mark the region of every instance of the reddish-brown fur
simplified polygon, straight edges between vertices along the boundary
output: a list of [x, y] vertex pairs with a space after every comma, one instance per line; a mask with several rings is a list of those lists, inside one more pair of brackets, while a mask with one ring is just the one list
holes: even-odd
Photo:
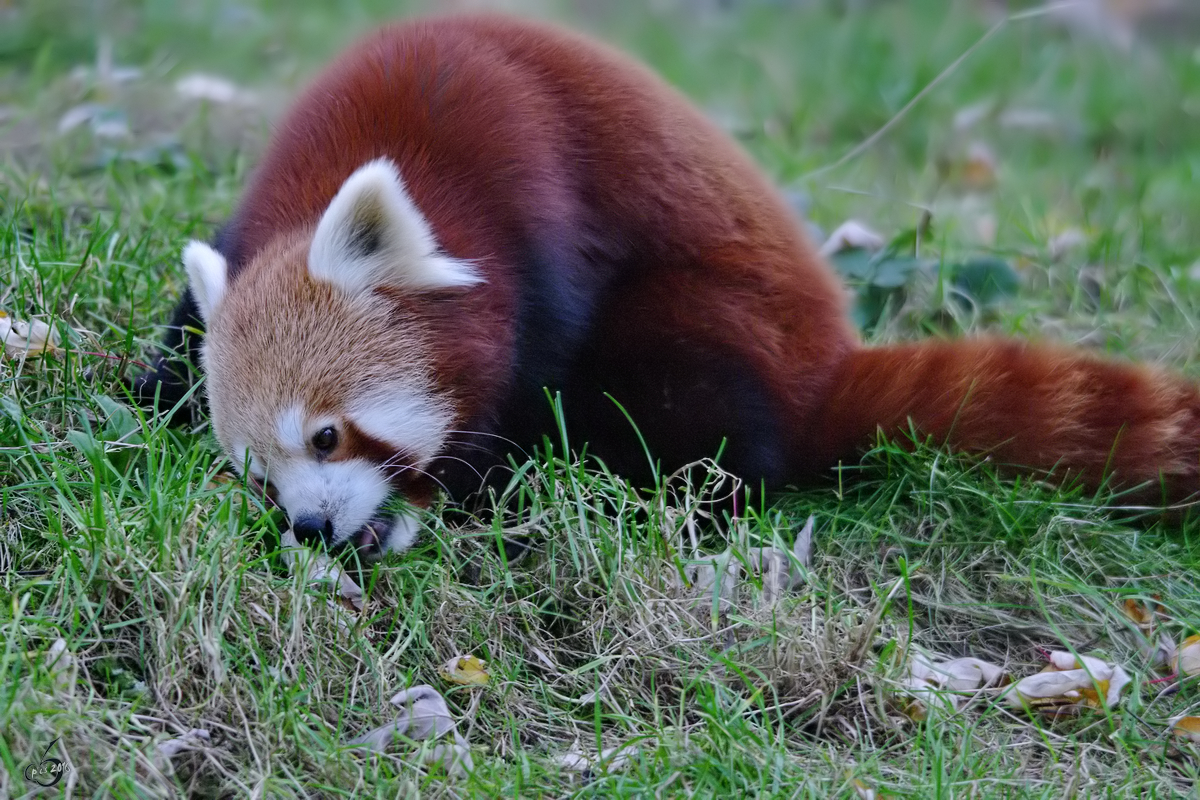
[[[631, 269], [675, 270], [690, 285], [676, 290], [697, 295], [679, 311], [711, 327], [714, 337], [761, 343], [764, 352], [749, 354], [765, 363], [794, 362], [793, 375], [779, 376], [777, 391], [803, 415], [811, 410], [822, 387], [814, 372], [834, 363], [853, 343], [853, 333], [842, 315], [842, 288], [803, 239], [788, 208], [735, 145], [658, 78], [612, 51], [552, 28], [495, 17], [465, 17], [412, 23], [383, 30], [354, 48], [319, 77], [280, 124], [271, 147], [246, 192], [229, 234], [239, 243], [230, 258], [234, 271], [278, 234], [316, 221], [347, 176], [366, 161], [385, 155], [400, 163], [408, 188], [445, 250], [460, 258], [481, 260], [489, 279], [489, 291], [469, 295], [453, 307], [428, 309], [445, 366], [441, 376], [472, 407], [497, 393], [514, 317], [513, 265], [506, 259], [533, 230], [566, 228], [608, 259], [633, 261]], [[593, 207], [580, 208], [577, 193], [588, 195]], [[747, 300], [760, 312], [757, 319], [744, 313]]]
[[890, 434], [907, 434], [911, 427], [939, 444], [990, 455], [999, 463], [1055, 470], [1061, 478], [1071, 473], [1094, 487], [1110, 476], [1121, 486], [1147, 485], [1139, 497], [1149, 501], [1177, 501], [1196, 492], [1200, 470], [1200, 395], [1192, 383], [1149, 367], [1104, 361], [1062, 348], [1032, 347], [1020, 342], [986, 339], [970, 341], [929, 343], [857, 350], [837, 371], [836, 388], [815, 426], [812, 444], [825, 462], [850, 458], [878, 428]]
[[642, 457], [595, 397], [611, 390], [651, 432], [651, 442], [681, 459], [710, 455], [722, 437], [730, 438], [733, 468], [773, 486], [810, 479], [869, 445], [877, 427], [892, 435], [914, 427], [937, 441], [1038, 470], [1070, 470], [1095, 485], [1111, 472], [1123, 484], [1161, 481], [1168, 500], [1193, 494], [1200, 460], [1200, 396], [1192, 384], [1150, 368], [1101, 361], [1067, 351], [989, 340], [863, 349], [845, 314], [843, 288], [803, 235], [788, 207], [737, 146], [659, 79], [612, 51], [554, 28], [496, 17], [463, 17], [414, 22], [387, 28], [360, 43], [322, 74], [285, 117], [238, 210], [217, 244], [229, 260], [235, 292], [248, 271], [270, 275], [273, 243], [312, 228], [346, 177], [372, 158], [391, 157], [446, 253], [475, 262], [488, 281], [480, 288], [446, 297], [394, 296], [397, 313], [429, 337], [439, 388], [453, 396], [464, 428], [534, 443], [546, 426], [532, 420], [542, 385], [567, 392], [567, 417], [615, 464], [635, 464]]

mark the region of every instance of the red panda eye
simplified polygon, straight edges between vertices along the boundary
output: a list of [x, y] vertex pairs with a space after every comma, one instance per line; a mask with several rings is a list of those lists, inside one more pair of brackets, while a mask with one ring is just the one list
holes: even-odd
[[311, 441], [313, 448], [320, 453], [327, 453], [333, 450], [337, 446], [338, 440], [338, 435], [336, 430], [332, 427], [326, 427], [315, 433]]

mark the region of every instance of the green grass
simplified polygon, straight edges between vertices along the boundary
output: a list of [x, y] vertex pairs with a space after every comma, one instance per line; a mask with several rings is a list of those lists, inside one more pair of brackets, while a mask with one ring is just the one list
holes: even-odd
[[[790, 541], [810, 513], [817, 521], [815, 560], [804, 584], [771, 607], [751, 580], [724, 598], [680, 587], [688, 567], [726, 550], [684, 495], [637, 495], [618, 479], [568, 460], [541, 459], [515, 487], [525, 511], [512, 525], [539, 540], [537, 552], [512, 565], [496, 555], [500, 527], [451, 527], [434, 513], [419, 547], [367, 574], [368, 608], [355, 622], [287, 570], [279, 556], [277, 517], [236, 484], [212, 479], [227, 469], [206, 429], [176, 430], [123, 409], [120, 379], [148, 354], [183, 282], [177, 254], [187, 237], [209, 235], [231, 209], [276, 111], [305, 76], [392, 4], [113, 2], [70, 7], [61, 1], [0, 7], [0, 310], [59, 322], [70, 346], [57, 359], [0, 362], [0, 797], [35, 792], [21, 773], [47, 749], [71, 767], [62, 785], [83, 796], [694, 796], [858, 797], [861, 785], [899, 797], [1171, 797], [1196, 793], [1197, 754], [1167, 747], [1168, 720], [1200, 707], [1196, 684], [1159, 683], [1122, 601], [1159, 597], [1169, 617], [1160, 630], [1177, 640], [1200, 629], [1200, 530], [1193, 521], [1130, 520], [1085, 493], [995, 477], [982, 465], [883, 443], [829, 486], [787, 495], [731, 530], [728, 558], [744, 559], [748, 547]], [[938, 264], [995, 254], [1017, 266], [1022, 285], [1016, 298], [973, 311], [949, 300], [933, 272], [896, 294], [873, 339], [987, 330], [1066, 341], [1200, 375], [1197, 323], [1200, 244], [1200, 50], [1181, 42], [1153, 43], [1127, 54], [1034, 19], [1004, 25], [859, 158], [823, 172], [882, 126], [991, 28], [968, 4], [920, 1], [841, 11], [836, 4], [734, 3], [729, 11], [559, 8], [558, 16], [636, 52], [722, 121], [825, 231], [854, 216], [889, 236], [917, 226], [924, 208], [934, 215], [920, 252]], [[1044, 649], [1096, 653], [1124, 664], [1135, 680], [1117, 709], [1064, 720], [1029, 719], [982, 696], [959, 713], [912, 723], [897, 710], [895, 686], [908, 647], [991, 659], [1024, 676], [1041, 668]], [[399, 741], [378, 757], [347, 748], [349, 740], [395, 716], [387, 698], [416, 682], [442, 690], [473, 753], [475, 773], [457, 781], [422, 763], [421, 744]], [[181, 101], [170, 87], [191, 70], [223, 73], [258, 93], [259, 108], [209, 106]], [[59, 135], [58, 119], [81, 102], [100, 102], [129, 123], [133, 138], [113, 144], [82, 128]], [[493, 683], [482, 690], [452, 688], [438, 677], [439, 665], [460, 652], [487, 659]], [[143, 69], [134, 83], [111, 86], [71, 70], [94, 63], [97, 32], [111, 37], [115, 63]], [[980, 142], [995, 154], [996, 185], [972, 193], [962, 180], [966, 154]], [[557, 760], [572, 749], [590, 758], [613, 746], [632, 754], [623, 769], [563, 772]], [[164, 765], [154, 744], [195, 728], [209, 729], [211, 744]], [[73, 658], [69, 669], [48, 668], [45, 653], [61, 637]], [[1042, 113], [1037, 130], [1004, 123], [1014, 110]], [[1076, 228], [1083, 244], [1055, 255], [1051, 238]], [[956, 129], [956, 114], [983, 108], [970, 130]]]

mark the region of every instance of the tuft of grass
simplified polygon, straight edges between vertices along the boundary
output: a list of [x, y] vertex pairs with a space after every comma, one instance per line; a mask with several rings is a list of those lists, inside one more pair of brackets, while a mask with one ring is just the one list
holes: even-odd
[[[460, 523], [432, 512], [417, 550], [365, 570], [366, 610], [353, 616], [284, 568], [276, 516], [228, 474], [205, 426], [177, 431], [128, 407], [120, 382], [150, 350], [184, 280], [177, 262], [183, 240], [208, 236], [230, 210], [276, 113], [301, 79], [357, 31], [395, 11], [389, 4], [113, 2], [83, 6], [59, 1], [0, 10], [0, 309], [58, 324], [66, 346], [60, 357], [0, 364], [0, 797], [38, 793], [25, 768], [51, 756], [67, 766], [60, 788], [85, 796], [721, 796], [858, 797], [869, 790], [901, 797], [1173, 797], [1193, 790], [1197, 753], [1168, 745], [1168, 720], [1198, 708], [1195, 683], [1158, 682], [1144, 633], [1121, 612], [1125, 599], [1162, 605], [1160, 632], [1176, 640], [1197, 630], [1200, 535], [1194, 520], [1135, 519], [1105, 497], [994, 474], [987, 463], [953, 458], [921, 443], [883, 442], [821, 486], [789, 493], [725, 526], [706, 519], [705, 486], [641, 492], [557, 443], [522, 467], [509, 489], [516, 512]], [[1192, 185], [1200, 160], [1200, 60], [1186, 42], [1147, 43], [1126, 54], [1033, 19], [1009, 24], [951, 73], [874, 146], [837, 169], [823, 172], [887, 122], [991, 26], [969, 3], [675, 5], [552, 11], [639, 54], [726, 125], [817, 225], [827, 231], [852, 215], [889, 235], [919, 228], [915, 255], [936, 265], [997, 256], [1018, 269], [1017, 298], [976, 309], [948, 299], [940, 274], [915, 274], [871, 334], [881, 340], [977, 329], [1057, 338], [1195, 373], [1200, 201]], [[1117, 709], [1055, 722], [1015, 714], [984, 695], [956, 713], [914, 723], [901, 714], [896, 686], [912, 648], [988, 659], [1022, 675], [1040, 668], [1045, 649], [1095, 653], [1123, 664], [1136, 678]], [[419, 682], [441, 689], [473, 753], [476, 771], [456, 782], [422, 760], [429, 743], [396, 741], [384, 755], [364, 755], [349, 740], [394, 718], [389, 696]], [[750, 547], [789, 545], [810, 514], [817, 520], [815, 557], [802, 586], [770, 604], [753, 576], [698, 590], [688, 580], [700, 565], [747, 565]], [[190, 103], [175, 96], [173, 82], [191, 71], [220, 72], [257, 95], [248, 107]], [[130, 126], [128, 139], [105, 139], [86, 126], [58, 133], [63, 113], [96, 102]], [[485, 689], [454, 688], [437, 677], [440, 664], [467, 652], [485, 659], [493, 680]], [[198, 727], [210, 732], [207, 744], [165, 761], [155, 746]], [[981, 144], [995, 160], [994, 181], [981, 187], [964, 178], [964, 164]], [[105, 39], [115, 62], [142, 70], [130, 83], [106, 82], [96, 64]], [[524, 559], [507, 561], [502, 541], [520, 535], [535, 543]], [[586, 773], [562, 768], [565, 753], [590, 759]], [[1062, 251], [1051, 241], [1074, 228], [1083, 241]], [[609, 769], [599, 755], [614, 748], [628, 763]]]

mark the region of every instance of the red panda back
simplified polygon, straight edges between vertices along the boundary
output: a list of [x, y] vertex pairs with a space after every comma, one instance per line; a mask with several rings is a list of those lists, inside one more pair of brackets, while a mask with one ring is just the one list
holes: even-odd
[[452, 306], [435, 304], [418, 309], [441, 351], [439, 381], [465, 403], [472, 419], [500, 413], [488, 403], [513, 387], [530, 403], [565, 375], [554, 365], [570, 361], [616, 288], [647, 275], [678, 272], [699, 290], [663, 297], [658, 312], [696, 327], [696, 336], [750, 364], [767, 385], [793, 442], [803, 434], [802, 420], [817, 406], [833, 367], [854, 346], [855, 336], [844, 315], [843, 289], [806, 240], [786, 204], [735, 144], [663, 81], [614, 51], [551, 26], [488, 16], [430, 19], [392, 26], [364, 39], [319, 76], [283, 120], [222, 241], [234, 276], [273, 238], [314, 223], [346, 177], [364, 162], [384, 156], [393, 160], [444, 249], [454, 257], [477, 260], [488, 286]]
[[[459, 494], [476, 489], [488, 467], [558, 431], [548, 414], [544, 390], [563, 391], [573, 440], [627, 475], [646, 470], [642, 441], [669, 471], [724, 448], [724, 466], [756, 483], [778, 486], [811, 478], [868, 444], [872, 431], [903, 432], [911, 426], [939, 441], [1039, 469], [1064, 467], [1096, 484], [1112, 469], [1126, 482], [1153, 481], [1161, 470], [1172, 498], [1192, 493], [1200, 460], [1200, 397], [1193, 386], [1158, 372], [989, 342], [863, 350], [845, 314], [843, 289], [806, 239], [789, 209], [738, 147], [662, 81], [607, 48], [549, 26], [496, 17], [457, 17], [403, 23], [366, 38], [319, 76], [282, 122], [235, 215], [217, 241], [223, 256], [198, 250], [195, 273], [223, 300], [227, 331], [253, 329], [258, 348], [222, 378], [226, 387], [272, 380], [273, 364], [320, 338], [322, 360], [306, 376], [291, 370], [282, 386], [304, 385], [314, 403], [283, 407], [287, 433], [307, 414], [340, 420], [341, 409], [308, 383], [362, 377], [363, 342], [339, 354], [338, 331], [353, 325], [318, 320], [283, 343], [270, 332], [272, 305], [292, 286], [292, 311], [315, 269], [306, 249], [330, 218], [352, 223], [340, 241], [354, 240], [354, 218], [333, 197], [356, 186], [374, 186], [420, 218], [412, 223], [442, 250], [429, 258], [458, 264], [442, 283], [461, 289], [445, 293], [369, 283], [371, 298], [391, 304], [381, 352], [417, 353], [431, 385], [397, 356], [396, 372], [409, 368], [413, 417], [444, 420], [445, 447], [423, 473]], [[419, 428], [399, 426], [384, 396], [363, 417], [378, 429], [421, 439]], [[357, 448], [384, 468], [388, 441]], [[327, 258], [316, 281], [338, 278]], [[228, 259], [229, 292], [222, 290], [222, 260]], [[372, 374], [387, 373], [388, 363], [371, 363]]]

